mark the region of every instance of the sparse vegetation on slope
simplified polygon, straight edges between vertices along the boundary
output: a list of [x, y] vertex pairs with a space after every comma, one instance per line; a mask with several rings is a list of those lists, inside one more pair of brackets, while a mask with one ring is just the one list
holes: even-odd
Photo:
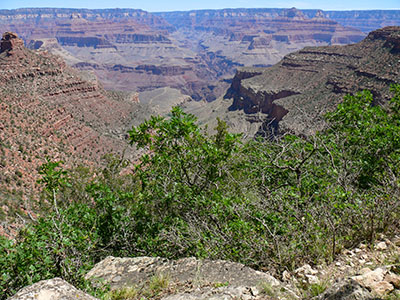
[[61, 163], [48, 161], [41, 169], [43, 189], [43, 213], [38, 219], [21, 231], [14, 242], [1, 237], [0, 251], [7, 254], [0, 256], [0, 281], [1, 299], [5, 299], [21, 287], [39, 280], [59, 276], [82, 288], [86, 286], [83, 276], [95, 263], [107, 256], [135, 256], [142, 255], [174, 258], [190, 256], [225, 259], [240, 262], [256, 268], [267, 268], [278, 273], [306, 262], [313, 264], [331, 260], [343, 249], [362, 241], [372, 242], [378, 233], [390, 234], [399, 227], [400, 101], [400, 85], [391, 88], [394, 95], [388, 106], [376, 106], [370, 93], [364, 92], [355, 96], [347, 96], [337, 109], [326, 117], [327, 127], [325, 131], [306, 138], [290, 135], [283, 136], [274, 141], [259, 140], [243, 143], [238, 135], [230, 134], [224, 123], [219, 122], [215, 135], [206, 135], [196, 123], [196, 119], [174, 107], [169, 118], [154, 117], [129, 131], [129, 141], [146, 152], [131, 173], [121, 172], [128, 162], [109, 155], [107, 168], [93, 172], [82, 168], [63, 170]]

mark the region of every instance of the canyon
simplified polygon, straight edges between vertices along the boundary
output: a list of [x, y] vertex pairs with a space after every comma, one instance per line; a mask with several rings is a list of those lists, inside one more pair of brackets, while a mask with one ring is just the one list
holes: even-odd
[[[358, 12], [324, 12], [319, 10], [277, 9], [234, 9], [155, 13], [129, 9], [110, 9], [106, 10], [33, 8], [32, 9], [0, 10], [0, 30], [6, 31], [1, 43], [1, 129], [0, 133], [2, 157], [0, 164], [2, 191], [33, 189], [37, 176], [36, 169], [47, 155], [68, 162], [73, 157], [81, 160], [98, 161], [106, 153], [113, 152], [121, 154], [127, 146], [124, 138], [130, 126], [139, 124], [152, 114], [167, 114], [173, 105], [181, 105], [198, 116], [201, 123], [213, 126], [217, 117], [225, 119], [232, 130], [250, 136], [264, 132], [288, 131], [304, 134], [319, 128], [323, 112], [336, 105], [345, 94], [369, 88], [378, 99], [386, 100], [390, 97], [387, 85], [398, 82], [399, 56], [398, 27], [390, 27], [370, 33], [361, 43], [343, 46], [361, 41], [370, 27], [399, 22], [399, 11]], [[344, 23], [360, 28], [346, 27], [337, 22], [341, 15]]]
[[324, 114], [334, 109], [346, 94], [353, 94], [365, 90], [370, 90], [376, 103], [385, 104], [392, 96], [389, 90], [390, 84], [400, 84], [400, 26], [390, 26], [372, 32], [361, 42], [349, 45], [339, 46], [307, 47], [299, 51], [287, 55], [276, 65], [266, 68], [239, 68], [225, 96], [206, 106], [199, 104], [190, 103], [186, 104], [186, 110], [198, 116], [201, 123], [217, 124], [213, 120], [220, 116], [236, 132], [243, 133], [247, 136], [261, 135], [272, 136], [288, 132], [300, 135], [309, 135], [324, 128]]
[[[378, 24], [373, 15], [365, 15], [355, 23], [349, 23], [349, 27], [338, 22], [340, 14], [318, 10], [278, 9], [234, 9], [179, 12], [151, 13], [133, 9], [110, 9], [100, 10], [74, 9], [30, 8], [32, 9], [0, 10], [0, 30], [16, 32], [31, 49], [46, 50], [63, 58], [69, 65], [82, 70], [94, 72], [106, 90], [116, 90], [142, 92], [168, 87], [190, 97], [195, 100], [213, 101], [225, 93], [238, 67], [268, 67], [280, 61], [286, 54], [299, 50], [306, 46], [341, 45], [358, 42], [364, 38], [366, 34], [363, 30], [378, 26], [389, 25], [399, 25], [398, 11], [384, 11], [379, 13], [386, 18]], [[355, 16], [348, 16], [340, 19], [347, 22]]]
[[[187, 112], [193, 113], [204, 128], [211, 131], [216, 127], [218, 118], [226, 122], [230, 131], [241, 133], [244, 140], [258, 135], [274, 139], [278, 134], [293, 133], [304, 138], [325, 127], [324, 114], [334, 109], [344, 96], [368, 89], [374, 97], [374, 105], [385, 105], [392, 96], [389, 85], [400, 84], [400, 17], [398, 11], [346, 12], [342, 13], [316, 10], [291, 9], [235, 9], [158, 13], [127, 9], [98, 10], [70, 9], [25, 9], [0, 12], [0, 29], [4, 32], [0, 44], [0, 235], [15, 239], [20, 228], [46, 214], [39, 204], [50, 199], [41, 198], [38, 184], [40, 166], [49, 161], [62, 161], [67, 168], [81, 167], [81, 171], [91, 175], [79, 177], [91, 181], [102, 171], [107, 174], [105, 154], [113, 153], [117, 162], [122, 157], [135, 164], [140, 153], [127, 142], [129, 129], [155, 114], [168, 115], [172, 105], [179, 105]], [[380, 234], [369, 246], [355, 242], [352, 249], [342, 248], [343, 255], [332, 250], [332, 260], [325, 266], [304, 265], [279, 273], [272, 268], [255, 270], [241, 264], [218, 260], [187, 258], [177, 260], [155, 257], [118, 258], [110, 256], [99, 261], [86, 276], [95, 285], [100, 282], [110, 283], [111, 293], [128, 286], [143, 288], [157, 275], [167, 274], [172, 284], [156, 295], [156, 299], [264, 299], [272, 297], [279, 299], [311, 299], [299, 287], [318, 285], [328, 289], [313, 299], [343, 299], [343, 291], [353, 294], [360, 294], [366, 299], [398, 295], [400, 290], [399, 252], [400, 244], [398, 235], [390, 240]], [[57, 278], [24, 288], [11, 299], [56, 298], [96, 299]], [[115, 215], [114, 204], [125, 197], [131, 201], [142, 196], [125, 193], [110, 200], [110, 216]], [[104, 194], [86, 197], [82, 203], [94, 204], [95, 200], [107, 200], [108, 190]], [[90, 242], [86, 234], [82, 240], [86, 254]], [[148, 215], [164, 211], [161, 206], [154, 206]], [[150, 146], [141, 150], [150, 157], [154, 154]], [[232, 227], [226, 237], [234, 236], [239, 227]], [[56, 198], [56, 192], [53, 188], [54, 208], [59, 217]], [[264, 210], [269, 206], [266, 197], [260, 199]], [[167, 195], [167, 200], [175, 201], [180, 194]], [[79, 228], [86, 216], [78, 213]], [[115, 171], [119, 175], [134, 170], [129, 164], [129, 170]], [[63, 256], [52, 244], [49, 249], [58, 255]], [[136, 215], [132, 214], [125, 223], [136, 221]], [[99, 169], [99, 173], [89, 173], [91, 167]], [[212, 211], [203, 203], [205, 215]], [[250, 189], [250, 201], [257, 193]], [[99, 223], [93, 225], [89, 228], [95, 232]], [[260, 231], [270, 230], [263, 223]], [[151, 131], [146, 137], [150, 140], [154, 137]], [[60, 229], [61, 245], [65, 237]], [[254, 240], [254, 231], [247, 236]], [[277, 185], [273, 176], [271, 186]], [[144, 164], [135, 169], [148, 168]]]
[[[363, 13], [349, 12], [338, 13], [315, 10], [279, 9], [235, 9], [158, 13], [129, 9], [89, 10], [81, 9], [33, 9], [0, 10], [0, 29], [5, 33], [1, 42], [0, 69], [1, 86], [0, 137], [1, 164], [0, 196], [4, 210], [11, 210], [3, 204], [12, 198], [24, 212], [24, 199], [36, 191], [37, 170], [47, 156], [71, 165], [81, 162], [97, 165], [104, 154], [112, 152], [134, 158], [134, 150], [129, 148], [125, 140], [126, 133], [132, 125], [137, 125], [153, 114], [167, 115], [173, 105], [180, 105], [198, 117], [201, 124], [213, 129], [218, 117], [226, 121], [233, 131], [243, 133], [245, 137], [289, 131], [300, 134], [308, 134], [322, 127], [322, 114], [336, 105], [346, 93], [352, 93], [364, 89], [370, 89], [379, 101], [391, 97], [387, 87], [390, 83], [398, 83], [399, 55], [398, 27], [390, 27], [370, 33], [361, 43], [343, 46], [363, 40], [370, 27], [399, 23], [398, 11], [367, 12]], [[342, 15], [342, 23], [360, 28], [347, 27], [337, 22]]]

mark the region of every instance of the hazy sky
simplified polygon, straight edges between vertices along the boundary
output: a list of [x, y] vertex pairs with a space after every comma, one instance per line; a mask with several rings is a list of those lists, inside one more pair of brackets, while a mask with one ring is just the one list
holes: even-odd
[[178, 0], [117, 0], [111, 1], [99, 0], [95, 1], [83, 0], [0, 0], [0, 9], [9, 9], [25, 7], [58, 7], [81, 8], [138, 8], [149, 11], [165, 11], [182, 10], [201, 9], [236, 8], [240, 7], [253, 8], [276, 8], [283, 7], [287, 8], [294, 7], [303, 9], [316, 8], [327, 10], [375, 9], [400, 9], [400, 0], [338, 0], [334, 1], [308, 0], [267, 1], [263, 0], [199, 0], [194, 1], [188, 0], [184, 1]]

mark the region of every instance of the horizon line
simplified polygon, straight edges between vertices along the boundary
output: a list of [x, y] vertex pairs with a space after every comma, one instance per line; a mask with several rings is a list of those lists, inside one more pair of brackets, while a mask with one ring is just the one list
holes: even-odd
[[185, 10], [165, 10], [159, 11], [145, 10], [140, 8], [126, 7], [117, 7], [99, 8], [77, 7], [58, 7], [44, 6], [42, 7], [29, 7], [7, 8], [0, 8], [0, 10], [11, 10], [34, 9], [70, 9], [77, 10], [81, 9], [92, 10], [140, 10], [151, 13], [174, 12], [180, 12], [203, 11], [210, 11], [231, 10], [250, 9], [248, 10], [255, 9], [290, 9], [294, 8], [300, 10], [310, 10], [333, 11], [391, 11], [400, 10], [400, 8], [384, 8], [386, 9], [379, 8], [357, 9], [352, 8], [346, 9], [332, 9], [310, 8], [286, 7], [236, 7], [214, 8], [204, 8]]

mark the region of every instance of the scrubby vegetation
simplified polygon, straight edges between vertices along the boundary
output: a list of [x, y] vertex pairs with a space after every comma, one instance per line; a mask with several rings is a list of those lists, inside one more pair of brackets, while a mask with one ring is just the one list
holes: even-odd
[[96, 262], [109, 255], [120, 256], [159, 256], [173, 258], [190, 256], [225, 259], [240, 262], [255, 268], [265, 267], [278, 273], [286, 269], [291, 270], [303, 262], [315, 263], [332, 260], [343, 248], [354, 246], [361, 241], [373, 241], [379, 232], [389, 234], [399, 227], [400, 117], [400, 86], [393, 86], [393, 100], [385, 106], [376, 105], [369, 91], [346, 97], [336, 110], [326, 115], [327, 126], [325, 131], [309, 137], [300, 137], [287, 134], [273, 141], [259, 140], [242, 142], [240, 135], [230, 134], [224, 122], [219, 122], [214, 135], [208, 135], [197, 125], [195, 117], [184, 113], [180, 108], [174, 108], [169, 118], [154, 117], [129, 132], [129, 140], [145, 153], [132, 171], [127, 171], [128, 162], [109, 154], [105, 169], [92, 171], [83, 167], [64, 171], [61, 162], [50, 161], [41, 168], [43, 191], [41, 217], [21, 231], [14, 242], [0, 237], [0, 298], [5, 299], [24, 286], [40, 280], [59, 276], [82, 288], [88, 288], [82, 277]]

